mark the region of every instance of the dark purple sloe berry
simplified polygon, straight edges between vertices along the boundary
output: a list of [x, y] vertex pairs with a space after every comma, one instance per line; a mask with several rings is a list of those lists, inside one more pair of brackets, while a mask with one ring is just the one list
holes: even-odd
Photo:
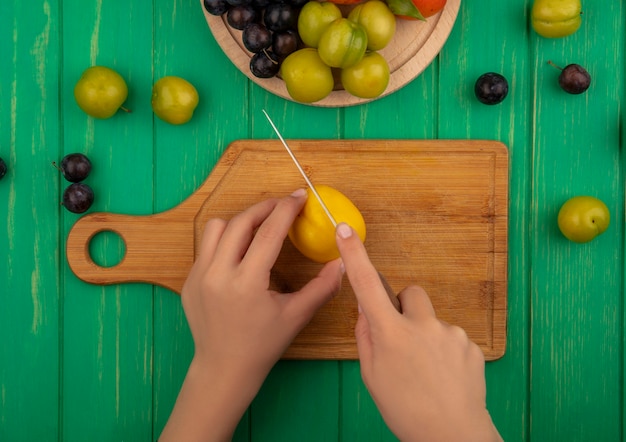
[[475, 84], [474, 91], [477, 98], [482, 104], [493, 105], [502, 102], [506, 97], [508, 93], [508, 82], [501, 74], [490, 72], [482, 75], [478, 78]]
[[63, 194], [63, 204], [68, 211], [75, 213], [82, 213], [88, 210], [91, 206], [94, 200], [94, 193], [90, 186], [83, 183], [73, 183], [66, 188]]

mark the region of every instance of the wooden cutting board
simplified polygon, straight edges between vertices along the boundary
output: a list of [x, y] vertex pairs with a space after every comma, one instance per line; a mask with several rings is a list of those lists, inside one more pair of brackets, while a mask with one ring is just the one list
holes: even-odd
[[[374, 264], [397, 292], [409, 284], [418, 284], [427, 289], [439, 318], [464, 328], [471, 339], [481, 347], [488, 361], [504, 355], [506, 341], [507, 291], [508, 149], [499, 142], [472, 140], [289, 140], [290, 145], [313, 183], [330, 185], [345, 193], [360, 209], [367, 223], [366, 247]], [[67, 241], [67, 258], [72, 271], [82, 280], [97, 284], [145, 282], [162, 286], [179, 293], [196, 254], [204, 225], [210, 217], [229, 218], [258, 201], [275, 196], [282, 197], [305, 184], [279, 140], [240, 140], [231, 144], [201, 187], [185, 201], [169, 211], [147, 216], [132, 216], [108, 213], [91, 213], [79, 219], [70, 231]], [[283, 356], [295, 359], [357, 359], [354, 330], [357, 315], [356, 299], [346, 280], [339, 295], [320, 310]], [[272, 277], [274, 287], [290, 290], [298, 289], [319, 270], [320, 265], [307, 260], [286, 240]], [[124, 239], [126, 251], [122, 262], [112, 267], [100, 267], [89, 257], [89, 241], [101, 231], [113, 231]]]

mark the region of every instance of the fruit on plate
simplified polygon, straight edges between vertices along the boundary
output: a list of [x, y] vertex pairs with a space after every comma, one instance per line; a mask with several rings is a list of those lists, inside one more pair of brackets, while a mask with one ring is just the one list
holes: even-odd
[[[209, 14], [225, 16], [229, 27], [240, 30], [243, 46], [251, 57], [249, 67], [251, 73], [258, 78], [269, 78], [279, 75], [284, 82], [289, 95], [293, 100], [304, 103], [320, 101], [342, 85], [334, 83], [341, 75], [341, 69], [350, 67], [361, 61], [367, 51], [374, 52], [385, 48], [394, 37], [396, 28], [396, 17], [383, 0], [359, 0], [359, 5], [342, 8], [327, 0], [204, 0], [204, 8]], [[346, 88], [363, 98], [374, 98], [382, 93], [379, 88], [388, 85], [388, 64], [382, 63], [379, 56], [373, 55], [357, 70], [370, 79], [370, 83]], [[356, 70], [345, 73], [347, 83], [354, 82]]]
[[[309, 188], [307, 190], [308, 198], [301, 212], [295, 220], [290, 229], [288, 235], [292, 243], [303, 255], [316, 262], [325, 263], [339, 257], [339, 252], [336, 246], [335, 229], [322, 207]], [[350, 199], [335, 188], [325, 185], [316, 185], [316, 190], [328, 208], [337, 223], [344, 222], [350, 225], [358, 235], [363, 242], [366, 237], [366, 226], [362, 214]]]
[[386, 0], [392, 12], [400, 18], [411, 20], [423, 20], [440, 12], [445, 6], [447, 0]]
[[[87, 178], [92, 169], [92, 164], [88, 157], [81, 153], [72, 153], [64, 156], [58, 168], [66, 180], [72, 182], [80, 182]], [[53, 165], [57, 166], [54, 162]]]
[[412, 0], [413, 3], [420, 12], [423, 17], [426, 18], [430, 17], [438, 13], [445, 7], [447, 0]]
[[315, 48], [303, 48], [293, 53], [286, 57], [281, 66], [280, 72], [290, 96], [296, 101], [304, 103], [310, 103], [318, 101], [328, 96], [334, 87], [334, 80], [331, 68], [323, 62]]
[[258, 53], [265, 49], [269, 48], [272, 43], [272, 33], [264, 24], [254, 22], [246, 25], [242, 33], [242, 41], [247, 50], [254, 53]]
[[293, 29], [289, 30], [273, 33], [272, 38], [272, 43], [271, 47], [272, 51], [279, 59], [283, 59], [291, 53], [296, 51], [298, 48], [300, 43], [300, 39], [297, 31]]
[[571, 94], [580, 94], [584, 92], [589, 88], [591, 81], [591, 77], [588, 71], [578, 64], [570, 64], [562, 68], [550, 61], [548, 61], [549, 64], [561, 70], [561, 72], [558, 79], [560, 87], [565, 91]]
[[220, 16], [228, 11], [230, 7], [229, 3], [224, 0], [204, 0], [203, 3], [205, 9], [211, 14], [216, 16]]
[[321, 35], [332, 22], [342, 17], [342, 12], [336, 4], [326, 1], [308, 1], [302, 8], [299, 15], [297, 25], [297, 29], [301, 39], [304, 44], [310, 47], [317, 48]]
[[352, 5], [357, 4], [363, 1], [364, 0], [328, 0], [331, 1], [333, 3], [340, 5]]
[[265, 8], [263, 15], [263, 21], [266, 27], [271, 31], [276, 32], [285, 31], [289, 29], [295, 29], [297, 26], [299, 9], [287, 3], [270, 3]]
[[581, 4], [580, 0], [535, 0], [531, 10], [531, 23], [534, 30], [540, 35], [547, 38], [561, 38], [572, 34], [578, 30], [581, 24]]
[[387, 46], [394, 36], [396, 28], [396, 20], [395, 16], [385, 2], [378, 0], [371, 0], [358, 5], [348, 14], [348, 19], [363, 26], [367, 35], [367, 49], [371, 51], [377, 51], [382, 49]]
[[151, 103], [153, 111], [160, 119], [171, 124], [178, 125], [186, 123], [191, 119], [199, 101], [198, 92], [192, 84], [183, 78], [175, 76], [167, 76], [158, 80], [154, 85], [152, 91]]
[[8, 170], [8, 168], [5, 161], [1, 158], [0, 159], [0, 179], [2, 179], [6, 174]]
[[285, 57], [299, 48], [300, 40], [297, 30], [297, 23], [300, 10], [306, 0], [290, 0], [289, 2], [269, 0], [203, 0], [204, 8], [209, 14], [217, 16], [225, 16], [226, 22], [230, 28], [242, 31], [241, 38], [243, 45], [251, 54], [249, 67], [251, 74], [259, 78], [272, 78], [279, 72], [280, 66]]
[[245, 26], [258, 20], [260, 14], [252, 5], [246, 4], [248, 5], [240, 5], [234, 6], [228, 9], [226, 13], [227, 22], [229, 25], [231, 27], [238, 30], [243, 30]]
[[566, 201], [562, 206], [558, 214], [558, 225], [560, 230], [566, 238], [574, 242], [581, 243], [588, 242], [604, 232], [608, 227], [610, 223], [610, 212], [604, 202], [597, 198], [590, 196], [575, 196]]
[[361, 60], [352, 66], [341, 70], [341, 81], [344, 89], [353, 95], [362, 98], [375, 98], [381, 95], [385, 90], [389, 82], [390, 72], [389, 67], [384, 57], [377, 52], [373, 51], [365, 54]]
[[278, 59], [274, 53], [270, 50], [264, 50], [254, 54], [250, 61], [250, 70], [253, 75], [259, 78], [270, 78], [276, 76], [280, 69], [280, 64]]
[[367, 48], [367, 35], [365, 30], [361, 25], [346, 18], [341, 18], [332, 22], [321, 35], [318, 45], [319, 56], [327, 65], [337, 68], [347, 68], [357, 63], [363, 56]]
[[82, 213], [88, 210], [91, 206], [94, 200], [94, 192], [89, 185], [82, 183], [73, 183], [66, 188], [63, 194], [63, 201], [62, 203], [67, 210], [74, 213]]
[[119, 109], [128, 110], [122, 107], [128, 96], [128, 87], [121, 75], [112, 69], [104, 66], [92, 66], [85, 70], [76, 84], [74, 90], [74, 97], [79, 107], [87, 114], [95, 118], [102, 119], [106, 119], [112, 117]]
[[491, 105], [497, 104], [503, 101], [506, 97], [508, 93], [508, 83], [505, 77], [500, 74], [492, 72], [488, 72], [480, 76], [475, 83], [474, 90], [476, 96], [479, 101], [484, 104]]

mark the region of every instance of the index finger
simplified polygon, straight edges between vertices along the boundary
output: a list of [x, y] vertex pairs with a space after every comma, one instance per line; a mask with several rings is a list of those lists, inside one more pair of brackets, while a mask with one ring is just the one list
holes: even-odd
[[276, 261], [280, 253], [289, 229], [297, 215], [301, 211], [306, 199], [306, 190], [300, 189], [288, 196], [281, 199], [276, 205], [259, 227], [243, 259], [243, 263], [261, 271], [264, 273], [270, 272]]
[[371, 323], [377, 317], [397, 313], [391, 302], [378, 273], [367, 255], [364, 245], [351, 227], [343, 222], [337, 225], [336, 236], [337, 245], [345, 267], [348, 278], [363, 312]]

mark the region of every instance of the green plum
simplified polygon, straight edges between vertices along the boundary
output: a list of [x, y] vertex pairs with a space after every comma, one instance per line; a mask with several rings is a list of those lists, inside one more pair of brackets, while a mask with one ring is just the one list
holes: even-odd
[[298, 17], [298, 32], [303, 43], [307, 46], [317, 48], [321, 36], [324, 30], [334, 21], [342, 17], [342, 13], [338, 6], [331, 2], [327, 1], [318, 1], [314, 0], [306, 3], [301, 10]]
[[581, 0], [535, 0], [531, 9], [531, 23], [534, 30], [543, 37], [550, 38], [561, 38], [575, 33], [581, 26]]
[[610, 223], [610, 213], [605, 203], [597, 198], [589, 196], [576, 196], [566, 201], [562, 206], [558, 215], [558, 224], [559, 228], [565, 237], [572, 241], [579, 243], [583, 243], [588, 242], [604, 232], [608, 227]]
[[377, 51], [382, 49], [387, 46], [394, 36], [396, 28], [396, 18], [387, 5], [387, 4], [379, 0], [370, 0], [356, 6], [348, 15], [348, 19], [363, 26], [367, 34], [368, 40], [367, 49], [371, 51]]
[[334, 87], [334, 80], [331, 68], [323, 62], [315, 48], [302, 48], [289, 55], [283, 62], [281, 66], [281, 75], [285, 83], [289, 95], [296, 101], [304, 103], [311, 103], [321, 100], [330, 94]]
[[174, 125], [180, 125], [186, 123], [191, 119], [196, 108], [199, 102], [199, 97], [196, 88], [189, 82], [181, 77], [173, 76], [167, 76], [160, 79], [154, 84], [152, 92], [151, 104], [154, 112], [158, 117], [164, 121]]
[[74, 88], [74, 97], [79, 107], [87, 114], [95, 118], [102, 119], [106, 119], [111, 117], [120, 109], [130, 112], [121, 105], [126, 101], [128, 94], [128, 88], [122, 76], [112, 69], [104, 66], [92, 66], [84, 71]]
[[346, 18], [341, 18], [332, 22], [321, 35], [318, 46], [319, 55], [324, 62], [331, 67], [340, 68], [346, 68], [355, 64], [361, 60], [366, 51], [368, 43], [368, 39], [367, 34], [363, 26]]
[[381, 95], [385, 90], [389, 82], [390, 74], [389, 67], [384, 57], [377, 52], [373, 51], [365, 54], [361, 60], [354, 65], [341, 70], [341, 81], [344, 89], [353, 95], [362, 98], [375, 98]]

